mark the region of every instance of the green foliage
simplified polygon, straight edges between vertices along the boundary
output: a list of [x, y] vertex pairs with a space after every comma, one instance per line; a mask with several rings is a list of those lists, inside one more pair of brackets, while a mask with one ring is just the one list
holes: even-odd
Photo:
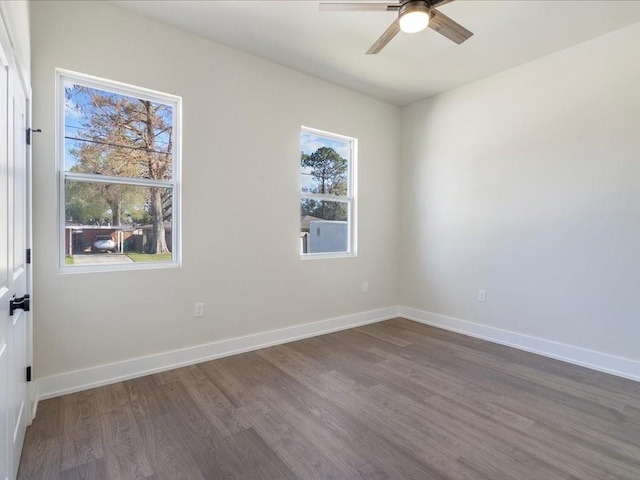
[[171, 253], [149, 254], [139, 253], [135, 253], [131, 252], [126, 255], [135, 262], [143, 262], [164, 261], [168, 262], [171, 261]]
[[348, 208], [346, 203], [325, 201], [307, 198], [303, 198], [301, 201], [301, 217], [304, 217], [308, 215], [321, 219], [333, 221], [346, 221], [348, 214], [347, 210]]
[[[168, 180], [172, 178], [173, 163], [172, 154], [173, 119], [171, 106], [74, 84], [65, 89], [66, 99], [73, 105], [81, 125], [71, 139], [71, 147], [69, 151], [72, 172], [138, 179]], [[153, 224], [151, 247], [153, 252], [167, 252], [163, 222], [171, 217], [171, 189], [96, 182], [87, 183], [67, 190], [67, 220], [83, 224], [103, 224], [120, 225], [136, 223], [141, 224]]]
[[[301, 153], [301, 164], [303, 171], [307, 170], [313, 181], [312, 185], [302, 189], [306, 192], [343, 196], [348, 194], [348, 160], [342, 157], [331, 147], [321, 147], [311, 154]], [[347, 220], [347, 204], [339, 202], [327, 201], [308, 198], [302, 198], [301, 203], [301, 217], [308, 215], [327, 220]]]
[[172, 179], [172, 108], [167, 105], [78, 85], [73, 85], [65, 89], [66, 98], [74, 103], [81, 116], [81, 123], [71, 155], [77, 159], [73, 171], [131, 178]]
[[339, 195], [346, 195], [348, 190], [348, 161], [342, 157], [331, 147], [321, 147], [310, 155], [301, 152], [301, 166], [310, 170], [310, 174], [314, 181], [314, 186], [308, 188], [309, 193], [317, 193]]
[[106, 225], [112, 223], [112, 218], [109, 210], [109, 206], [99, 192], [98, 185], [81, 182], [67, 182], [66, 187], [66, 218], [67, 222], [84, 225]]
[[149, 188], [126, 185], [68, 181], [66, 187], [66, 220], [72, 223], [84, 225], [117, 225], [150, 224], [151, 218], [146, 204]]

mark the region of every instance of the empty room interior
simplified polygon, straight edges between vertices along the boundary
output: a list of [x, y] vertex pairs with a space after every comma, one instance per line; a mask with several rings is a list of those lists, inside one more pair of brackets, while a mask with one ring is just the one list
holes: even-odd
[[4, 0], [0, 2], [1, 112], [0, 195], [0, 480], [73, 479], [263, 479], [640, 480], [640, 1], [397, 0], [389, 1], [110, 1]]

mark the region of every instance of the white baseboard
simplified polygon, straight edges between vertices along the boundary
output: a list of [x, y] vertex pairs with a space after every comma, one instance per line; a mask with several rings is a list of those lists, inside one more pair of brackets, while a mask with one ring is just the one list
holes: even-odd
[[38, 401], [96, 387], [214, 359], [319, 335], [394, 318], [398, 315], [398, 307], [389, 307], [325, 320], [216, 342], [124, 361], [70, 372], [38, 379], [35, 386], [36, 392], [36, 409]]
[[380, 309], [325, 320], [202, 345], [90, 368], [38, 379], [35, 383], [36, 400], [33, 410], [34, 418], [38, 401], [75, 392], [214, 359], [368, 324], [375, 323], [400, 316], [407, 319], [541, 355], [640, 382], [640, 362], [493, 327], [406, 307], [399, 306]]
[[640, 361], [633, 360], [602, 353], [523, 334], [484, 325], [407, 307], [399, 307], [399, 316], [410, 320], [474, 337], [552, 358], [640, 382]]

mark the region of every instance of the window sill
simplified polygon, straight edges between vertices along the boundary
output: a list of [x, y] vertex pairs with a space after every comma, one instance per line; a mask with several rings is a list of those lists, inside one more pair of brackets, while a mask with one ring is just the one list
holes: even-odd
[[58, 269], [58, 274], [66, 275], [69, 274], [92, 273], [98, 273], [124, 271], [150, 270], [155, 269], [165, 269], [180, 268], [183, 266], [178, 262], [162, 262], [150, 263], [119, 264], [107, 265], [89, 265], [67, 266], [60, 266]]
[[358, 255], [352, 252], [348, 253], [324, 253], [308, 254], [300, 255], [300, 260], [309, 260], [330, 259], [354, 258]]

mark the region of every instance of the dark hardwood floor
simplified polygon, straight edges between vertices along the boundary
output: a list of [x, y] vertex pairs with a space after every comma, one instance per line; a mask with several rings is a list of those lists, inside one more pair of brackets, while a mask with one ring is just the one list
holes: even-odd
[[36, 419], [28, 430], [19, 473], [19, 479], [165, 479], [169, 480], [268, 479], [463, 479], [467, 480], [640, 479], [640, 384], [402, 319], [393, 320], [195, 365], [40, 402]]

